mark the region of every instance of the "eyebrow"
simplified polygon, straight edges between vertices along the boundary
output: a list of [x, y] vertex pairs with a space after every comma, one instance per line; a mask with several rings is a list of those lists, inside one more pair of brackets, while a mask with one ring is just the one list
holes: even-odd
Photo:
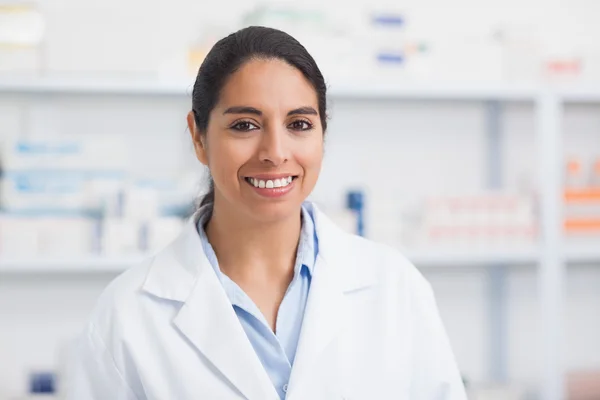
[[260, 116], [263, 115], [261, 111], [255, 108], [246, 106], [235, 106], [229, 108], [225, 110], [223, 114], [252, 114]]
[[318, 115], [317, 111], [313, 108], [308, 106], [304, 106], [306, 107], [302, 107], [289, 111], [286, 116], [299, 115]]
[[[263, 115], [261, 111], [253, 107], [245, 106], [235, 106], [229, 108], [225, 110], [223, 114], [251, 114], [259, 116]], [[317, 111], [313, 108], [308, 106], [297, 108], [292, 110], [287, 113], [287, 116], [298, 115], [318, 115]]]

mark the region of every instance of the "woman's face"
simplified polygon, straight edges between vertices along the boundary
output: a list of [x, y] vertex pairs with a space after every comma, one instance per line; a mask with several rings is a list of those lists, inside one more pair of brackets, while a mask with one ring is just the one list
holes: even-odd
[[[316, 91], [299, 70], [280, 60], [250, 60], [229, 77], [219, 96], [219, 102], [211, 112], [206, 135], [193, 134], [197, 158], [209, 167], [215, 184], [215, 204], [225, 209], [246, 214], [263, 222], [270, 222], [296, 214], [301, 204], [312, 191], [317, 181], [323, 159], [323, 131], [318, 110], [318, 101]], [[191, 112], [187, 119], [192, 128], [194, 124]]]

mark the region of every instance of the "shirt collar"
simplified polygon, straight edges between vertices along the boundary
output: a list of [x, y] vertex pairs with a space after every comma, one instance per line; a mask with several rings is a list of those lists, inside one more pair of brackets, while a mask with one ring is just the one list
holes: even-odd
[[303, 205], [301, 210], [302, 216], [302, 224], [299, 243], [296, 257], [295, 274], [298, 274], [302, 266], [306, 267], [310, 276], [312, 276], [317, 254], [317, 240], [315, 226], [313, 217], [308, 209]]
[[[309, 276], [312, 276], [318, 249], [318, 241], [313, 216], [310, 210], [304, 203], [301, 209], [301, 216], [302, 220], [300, 238], [296, 256], [296, 260], [294, 268], [294, 277], [300, 274], [303, 267], [308, 271]], [[204, 227], [211, 215], [212, 205], [205, 205], [199, 211], [200, 215], [198, 219], [197, 228], [202, 244], [203, 250], [209, 261], [221, 278], [221, 272], [219, 268], [215, 252], [207, 237]]]

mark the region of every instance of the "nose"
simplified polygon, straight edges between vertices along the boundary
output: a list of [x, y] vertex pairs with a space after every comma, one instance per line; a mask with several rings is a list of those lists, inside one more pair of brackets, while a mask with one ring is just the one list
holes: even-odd
[[268, 129], [264, 129], [262, 133], [259, 154], [260, 162], [270, 164], [273, 166], [279, 166], [285, 163], [289, 159], [286, 137], [286, 132], [282, 132], [281, 129], [275, 128]]

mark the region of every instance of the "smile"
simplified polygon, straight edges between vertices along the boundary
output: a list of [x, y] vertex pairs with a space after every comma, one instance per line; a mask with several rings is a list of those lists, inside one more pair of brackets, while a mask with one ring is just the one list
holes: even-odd
[[296, 177], [294, 176], [285, 177], [274, 179], [264, 180], [250, 177], [246, 177], [245, 180], [256, 188], [263, 188], [270, 189], [286, 187], [291, 184]]

